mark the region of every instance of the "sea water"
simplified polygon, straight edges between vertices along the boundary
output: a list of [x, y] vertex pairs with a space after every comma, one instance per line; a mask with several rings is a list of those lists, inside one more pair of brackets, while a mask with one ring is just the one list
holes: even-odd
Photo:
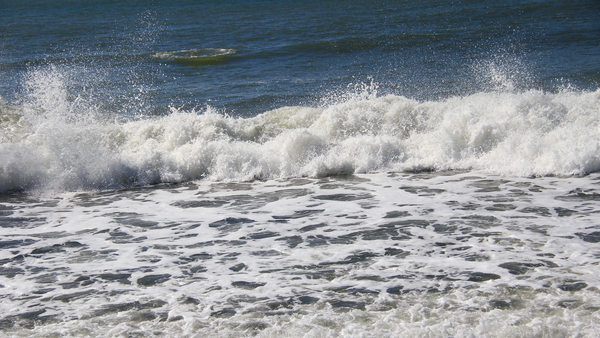
[[594, 337], [600, 325], [600, 136], [600, 8], [595, 1], [558, 2], [326, 1], [30, 1], [0, 5], [0, 334], [9, 337], [513, 337]]

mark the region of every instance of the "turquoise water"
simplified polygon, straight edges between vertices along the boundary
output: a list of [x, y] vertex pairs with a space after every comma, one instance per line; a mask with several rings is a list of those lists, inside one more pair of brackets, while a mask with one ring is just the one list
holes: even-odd
[[594, 337], [600, 325], [599, 217], [600, 211], [600, 6], [597, 1], [236, 1], [36, 1], [0, 2], [0, 336], [18, 337]]

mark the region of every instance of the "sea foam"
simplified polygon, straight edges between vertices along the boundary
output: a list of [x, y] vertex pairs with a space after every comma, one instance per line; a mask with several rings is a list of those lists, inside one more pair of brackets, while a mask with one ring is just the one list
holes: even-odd
[[356, 95], [317, 107], [292, 106], [271, 110], [250, 118], [235, 118], [209, 107], [200, 111], [171, 108], [171, 113], [164, 116], [118, 121], [103, 117], [91, 103], [69, 97], [60, 74], [50, 71], [30, 80], [28, 100], [19, 106], [3, 105], [1, 109], [2, 130], [0, 148], [0, 191], [31, 189], [57, 190], [104, 189], [168, 182], [179, 182], [197, 179], [236, 181], [392, 171], [481, 169], [490, 173], [519, 176], [578, 175], [599, 171], [600, 90], [589, 92], [567, 90], [555, 93], [531, 90], [522, 92], [483, 92], [433, 101], [420, 101], [397, 95]]

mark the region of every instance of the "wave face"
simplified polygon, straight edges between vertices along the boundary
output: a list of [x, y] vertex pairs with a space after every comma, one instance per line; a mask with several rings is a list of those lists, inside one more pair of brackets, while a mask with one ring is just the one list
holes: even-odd
[[50, 190], [107, 189], [141, 185], [202, 179], [224, 181], [246, 181], [307, 176], [312, 177], [389, 171], [450, 170], [476, 169], [498, 174], [524, 176], [557, 175], [578, 175], [600, 171], [600, 90], [590, 92], [566, 90], [556, 93], [531, 90], [522, 92], [484, 92], [434, 101], [420, 101], [396, 95], [377, 95], [376, 86], [365, 86], [355, 93], [332, 98], [319, 107], [292, 106], [268, 111], [250, 118], [235, 118], [209, 107], [203, 111], [172, 109], [170, 114], [161, 117], [121, 120], [94, 113], [94, 107], [87, 103], [69, 98], [59, 72], [55, 69], [37, 74], [29, 83], [29, 102], [20, 106], [2, 105], [0, 156], [0, 191], [41, 189]]

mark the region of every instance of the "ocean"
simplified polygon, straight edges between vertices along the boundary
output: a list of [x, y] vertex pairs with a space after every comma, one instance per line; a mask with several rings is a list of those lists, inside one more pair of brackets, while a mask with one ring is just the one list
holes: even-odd
[[226, 0], [222, 1], [160, 0], [24, 0], [0, 2], [0, 293], [0, 336], [14, 337], [596, 337], [600, 328], [600, 5], [595, 0], [555, 1], [400, 1]]

